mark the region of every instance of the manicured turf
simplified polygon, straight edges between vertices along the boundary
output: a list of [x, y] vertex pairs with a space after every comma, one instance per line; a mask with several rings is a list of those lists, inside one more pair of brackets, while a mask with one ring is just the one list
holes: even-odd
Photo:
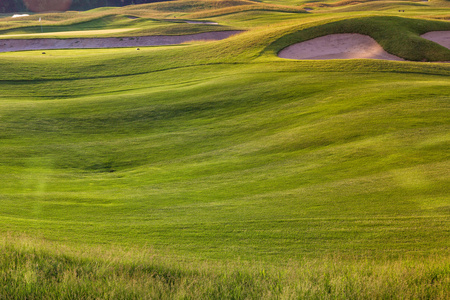
[[[398, 62], [369, 60], [298, 61], [277, 58], [276, 53], [289, 44], [324, 34], [352, 31], [369, 34], [393, 52], [414, 60], [450, 60], [450, 51], [418, 37], [430, 30], [449, 30], [448, 22], [364, 13], [361, 17], [325, 14], [292, 18], [293, 12], [243, 12], [241, 8], [216, 20], [246, 32], [222, 41], [136, 49], [60, 50], [0, 53], [0, 228], [2, 235], [0, 246], [0, 298], [41, 298], [49, 294], [52, 298], [118, 299], [141, 298], [220, 298], [224, 299], [269, 298], [364, 299], [373, 298], [444, 299], [450, 290], [450, 248], [449, 149], [450, 140], [449, 63]], [[172, 13], [203, 12], [182, 2], [184, 12], [174, 1]], [[278, 26], [260, 26], [266, 16], [271, 24], [280, 22]], [[401, 43], [394, 42], [397, 35], [404, 35]], [[83, 13], [103, 13], [112, 10]]]

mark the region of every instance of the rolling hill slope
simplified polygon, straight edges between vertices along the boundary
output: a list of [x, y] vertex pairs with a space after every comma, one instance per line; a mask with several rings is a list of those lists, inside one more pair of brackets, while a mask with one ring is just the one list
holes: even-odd
[[[277, 58], [277, 52], [290, 44], [325, 34], [353, 31], [371, 35], [387, 49], [412, 60], [446, 60], [450, 51], [418, 36], [430, 30], [448, 30], [448, 22], [390, 16], [345, 17], [338, 15], [284, 20], [277, 26], [259, 26], [260, 19], [243, 33], [222, 41], [144, 48], [61, 50], [0, 53], [0, 226], [2, 234], [0, 297], [41, 297], [48, 291], [57, 298], [283, 298], [385, 298], [394, 297], [443, 299], [449, 289], [450, 205], [449, 192], [449, 64], [366, 60], [299, 61]], [[392, 37], [405, 34], [400, 44]], [[145, 6], [130, 8], [145, 11]]]

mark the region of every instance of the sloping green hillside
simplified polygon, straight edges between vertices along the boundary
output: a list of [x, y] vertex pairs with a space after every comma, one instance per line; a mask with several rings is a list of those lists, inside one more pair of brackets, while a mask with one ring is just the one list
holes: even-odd
[[[107, 299], [154, 298], [213, 299], [279, 298], [354, 299], [371, 298], [444, 299], [450, 290], [449, 233], [450, 220], [449, 175], [450, 123], [449, 64], [371, 60], [297, 61], [278, 58], [276, 53], [290, 44], [327, 34], [352, 31], [372, 35], [382, 46], [407, 59], [449, 60], [449, 50], [419, 37], [427, 31], [449, 30], [449, 23], [397, 16], [316, 15], [280, 21], [277, 26], [260, 26], [261, 17], [245, 32], [222, 41], [193, 43], [174, 46], [115, 49], [55, 50], [0, 53], [0, 269], [0, 298], [64, 298]], [[200, 4], [191, 1], [193, 13]], [[145, 10], [146, 5], [129, 8]]]

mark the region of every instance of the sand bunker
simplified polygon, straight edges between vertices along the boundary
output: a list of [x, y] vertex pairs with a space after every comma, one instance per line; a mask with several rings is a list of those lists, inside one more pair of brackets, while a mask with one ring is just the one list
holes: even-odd
[[29, 50], [69, 49], [72, 48], [108, 48], [133, 47], [172, 45], [201, 40], [219, 40], [224, 39], [243, 31], [218, 31], [216, 32], [209, 32], [189, 35], [175, 36], [149, 36], [135, 37], [113, 38], [85, 38], [63, 39], [4, 39], [0, 40], [0, 52], [20, 51]]
[[449, 49], [450, 49], [450, 31], [433, 31], [423, 34], [421, 37], [429, 40], [439, 44]]
[[321, 37], [292, 45], [279, 52], [278, 56], [282, 58], [292, 59], [313, 60], [340, 59], [378, 59], [404, 61], [404, 59], [388, 53], [373, 39], [371, 37], [361, 34], [351, 33], [349, 34], [334, 34]]

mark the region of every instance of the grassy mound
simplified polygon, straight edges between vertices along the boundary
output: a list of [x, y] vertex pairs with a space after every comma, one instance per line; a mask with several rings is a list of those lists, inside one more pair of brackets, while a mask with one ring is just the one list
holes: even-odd
[[370, 36], [376, 40], [386, 51], [390, 53], [408, 60], [417, 61], [450, 61], [450, 50], [440, 45], [420, 37], [420, 35], [430, 31], [450, 30], [450, 24], [446, 22], [383, 16], [372, 17], [354, 18], [336, 21], [327, 22], [326, 24], [303, 25], [300, 30], [294, 32], [283, 37], [269, 47], [269, 49], [281, 49], [295, 43], [330, 34], [343, 33], [358, 33]]

